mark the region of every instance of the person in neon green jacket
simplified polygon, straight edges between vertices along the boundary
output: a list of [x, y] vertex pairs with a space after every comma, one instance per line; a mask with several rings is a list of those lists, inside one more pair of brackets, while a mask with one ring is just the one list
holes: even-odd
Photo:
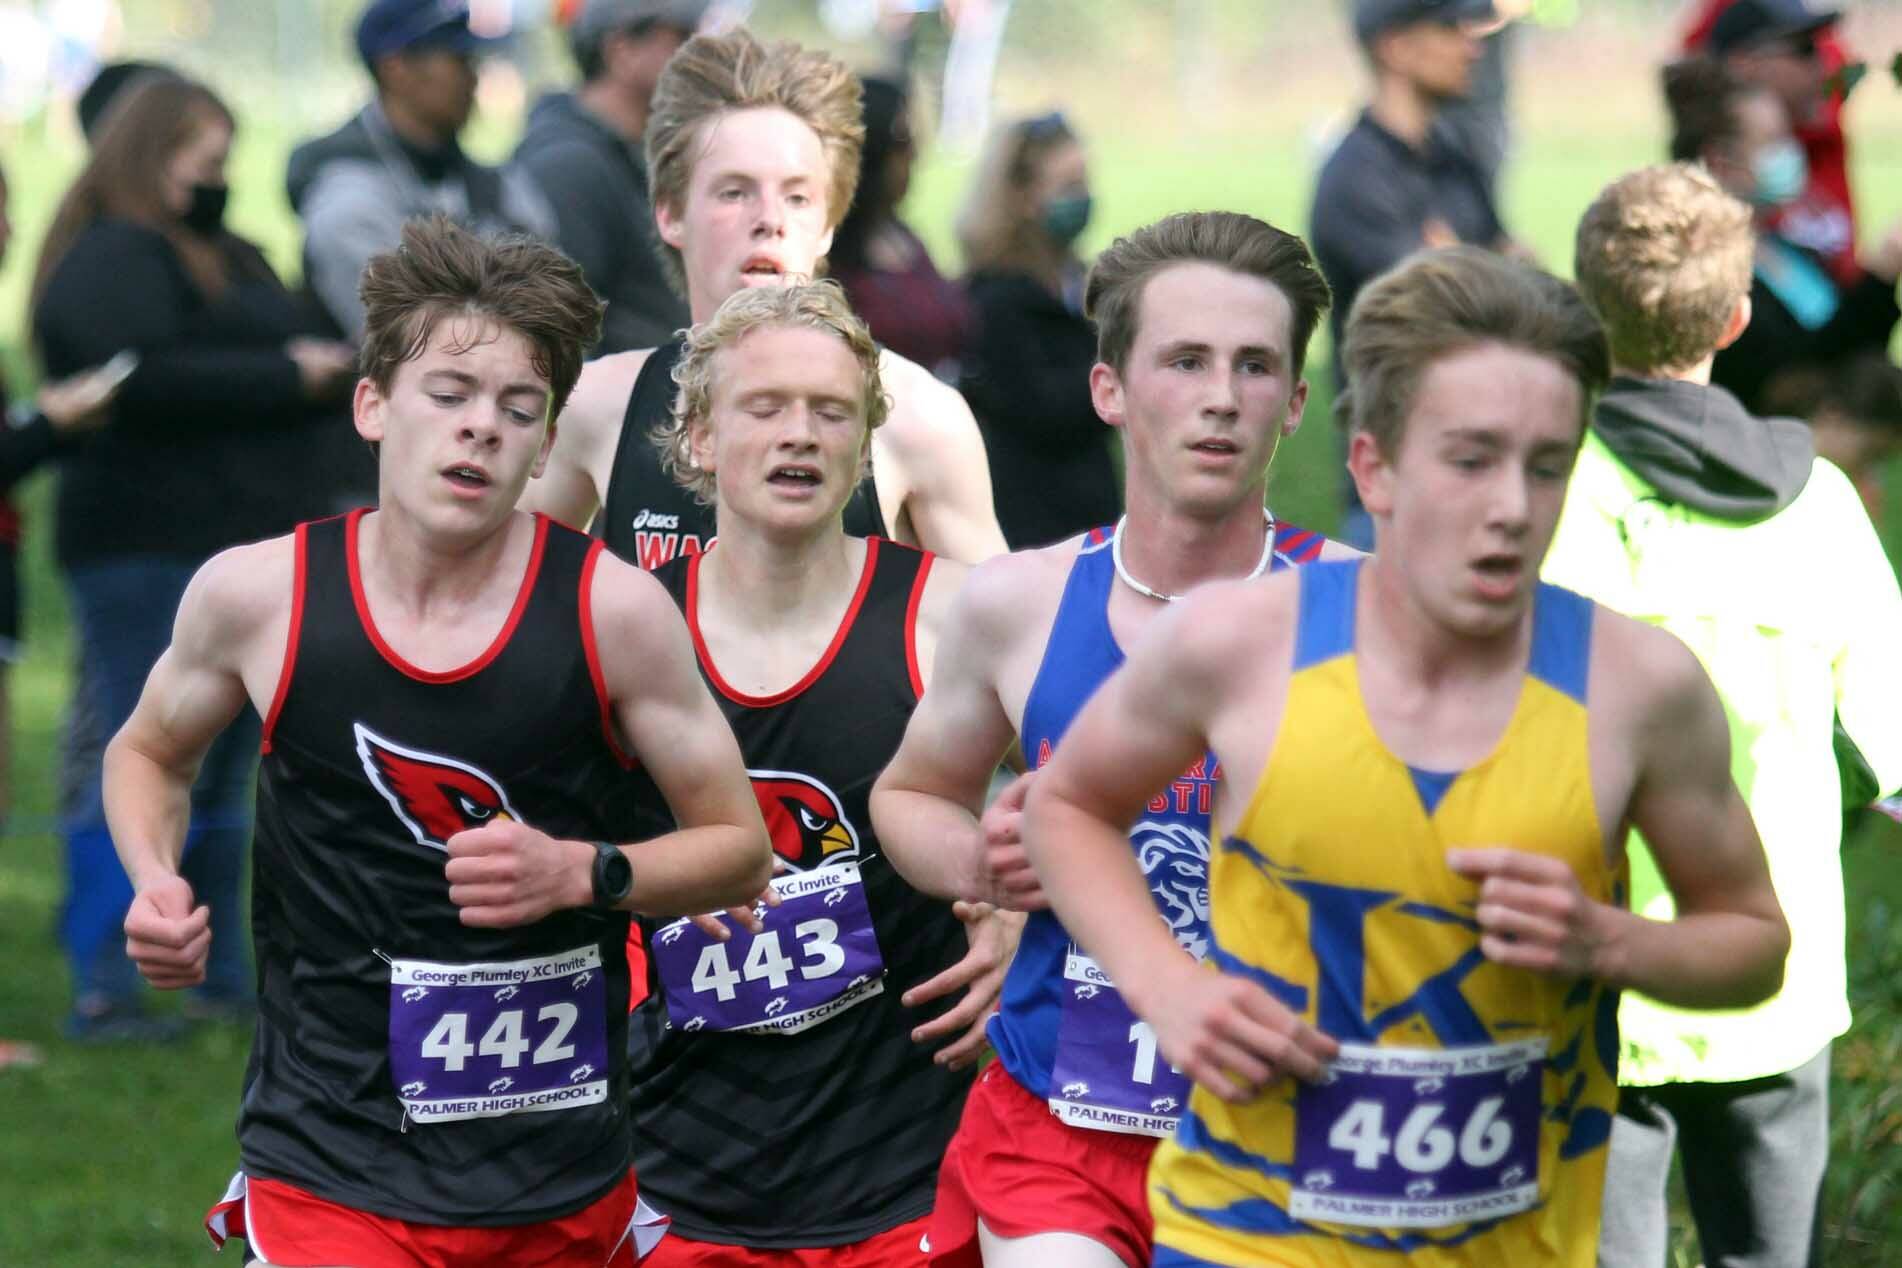
[[[1732, 726], [1733, 776], [1752, 809], [1793, 938], [1782, 991], [1756, 1008], [1691, 1014], [1628, 992], [1620, 1007], [1622, 1087], [1605, 1192], [1600, 1268], [1655, 1267], [1666, 1259], [1665, 1188], [1674, 1151], [1680, 1155], [1705, 1262], [1764, 1268], [1817, 1262], [1817, 1205], [1828, 1148], [1828, 1048], [1848, 1026], [1840, 825], [1846, 797], [1859, 806], [1902, 785], [1902, 593], [1852, 483], [1815, 454], [1807, 427], [1798, 420], [1754, 417], [1708, 379], [1713, 356], [1748, 324], [1752, 249], [1750, 212], [1698, 167], [1678, 163], [1638, 171], [1610, 185], [1584, 214], [1575, 244], [1578, 284], [1607, 327], [1616, 373], [1584, 441], [1543, 575], [1620, 611], [1671, 630], [1695, 651], [1716, 684]], [[1668, 890], [1641, 838], [1630, 840], [1632, 909], [1662, 920], [1673, 915]]]

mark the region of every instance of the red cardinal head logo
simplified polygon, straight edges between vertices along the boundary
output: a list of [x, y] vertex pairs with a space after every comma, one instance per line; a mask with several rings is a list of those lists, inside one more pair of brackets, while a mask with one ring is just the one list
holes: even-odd
[[447, 756], [411, 749], [387, 740], [358, 722], [354, 727], [358, 752], [368, 777], [420, 844], [444, 850], [448, 839], [459, 832], [502, 818], [521, 821], [498, 782], [482, 771]]
[[792, 871], [805, 871], [834, 862], [856, 860], [860, 843], [855, 829], [848, 820], [836, 795], [825, 785], [803, 774], [779, 771], [751, 771], [752, 785], [775, 852]]

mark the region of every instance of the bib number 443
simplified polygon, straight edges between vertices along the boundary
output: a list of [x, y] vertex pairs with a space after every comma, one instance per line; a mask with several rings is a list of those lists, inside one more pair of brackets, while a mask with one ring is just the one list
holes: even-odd
[[689, 979], [695, 993], [712, 993], [720, 1001], [734, 1000], [740, 983], [764, 980], [774, 991], [785, 988], [795, 970], [804, 981], [830, 977], [845, 965], [845, 954], [838, 942], [839, 928], [835, 920], [816, 918], [798, 923], [792, 931], [801, 960], [797, 963], [782, 952], [779, 931], [769, 929], [754, 938], [738, 971], [732, 967], [726, 942], [711, 942], [702, 949]]

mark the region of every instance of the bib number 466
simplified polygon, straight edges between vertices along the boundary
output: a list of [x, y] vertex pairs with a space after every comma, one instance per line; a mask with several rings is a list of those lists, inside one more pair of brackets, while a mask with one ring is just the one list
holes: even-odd
[[1498, 1163], [1512, 1149], [1513, 1126], [1499, 1115], [1505, 1098], [1490, 1095], [1479, 1101], [1456, 1133], [1453, 1127], [1439, 1123], [1446, 1107], [1432, 1102], [1415, 1105], [1408, 1113], [1393, 1138], [1385, 1132], [1385, 1105], [1376, 1099], [1355, 1100], [1329, 1130], [1327, 1141], [1332, 1148], [1351, 1155], [1355, 1168], [1377, 1171], [1383, 1158], [1391, 1152], [1401, 1167], [1420, 1174], [1442, 1171], [1456, 1156], [1468, 1167], [1483, 1168]]

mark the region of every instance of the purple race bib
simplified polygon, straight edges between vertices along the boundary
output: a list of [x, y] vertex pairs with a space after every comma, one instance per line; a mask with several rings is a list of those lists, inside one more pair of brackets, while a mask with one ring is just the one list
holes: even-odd
[[651, 952], [666, 999], [670, 1024], [682, 1029], [789, 1034], [811, 1028], [882, 992], [885, 971], [857, 863], [783, 876], [772, 883], [782, 902], [776, 907], [755, 906], [764, 928], [757, 936], [733, 925], [729, 941], [717, 942], [684, 917], [657, 930]]
[[591, 945], [551, 956], [509, 962], [452, 964], [397, 959], [391, 961], [389, 1052], [392, 1076], [410, 1120], [427, 1123], [565, 1109], [604, 1101], [608, 1087], [607, 995], [599, 948]]
[[1125, 1133], [1161, 1136], [1172, 1135], [1188, 1098], [1190, 1081], [1162, 1060], [1153, 1030], [1133, 1014], [1096, 963], [1073, 946], [1066, 957], [1062, 1007], [1048, 1104], [1057, 1118], [1072, 1126]]
[[1539, 1135], [1546, 1040], [1540, 1038], [1502, 1045], [1443, 1049], [1397, 1048], [1343, 1044], [1323, 1084], [1301, 1085], [1296, 1092], [1295, 1179], [1288, 1210], [1297, 1219], [1376, 1227], [1434, 1228], [1514, 1214], [1538, 1202]]

